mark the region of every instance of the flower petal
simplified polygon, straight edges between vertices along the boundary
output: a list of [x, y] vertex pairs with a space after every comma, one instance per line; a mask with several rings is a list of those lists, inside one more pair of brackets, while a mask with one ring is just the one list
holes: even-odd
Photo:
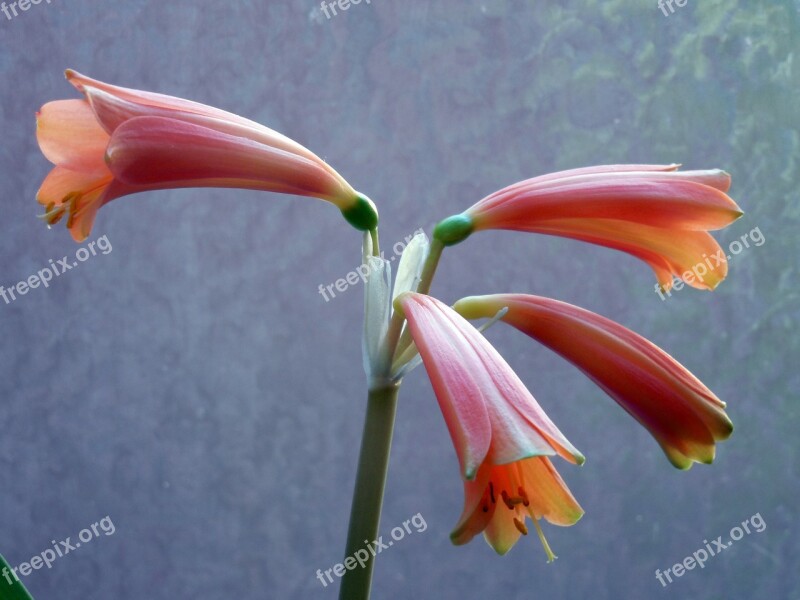
[[494, 194], [470, 208], [466, 213], [473, 218], [475, 229], [505, 229], [531, 231], [547, 220], [588, 219], [612, 219], [640, 223], [654, 227], [700, 230], [710, 230], [725, 227], [742, 215], [742, 211], [731, 198], [714, 186], [727, 187], [730, 178], [722, 171], [699, 172], [642, 173], [638, 172], [575, 176], [548, 181], [543, 184], [532, 179]]
[[495, 511], [494, 516], [488, 524], [483, 532], [487, 542], [495, 551], [498, 555], [505, 555], [516, 543], [522, 534], [515, 525], [511, 514], [506, 514], [505, 507], [499, 506]]
[[493, 467], [488, 463], [484, 463], [478, 471], [474, 480], [463, 481], [465, 499], [462, 514], [450, 535], [451, 542], [456, 545], [462, 545], [467, 543], [484, 530], [493, 517], [497, 504], [490, 502], [486, 503], [487, 510], [483, 511], [483, 503]]
[[257, 128], [264, 127], [255, 122], [232, 113], [200, 103], [168, 95], [144, 91], [112, 85], [83, 75], [71, 69], [67, 69], [65, 74], [68, 81], [80, 92], [89, 97], [93, 95], [95, 91], [103, 92], [106, 94], [105, 98], [111, 97], [144, 107], [160, 108], [187, 113], [202, 115]]
[[74, 240], [79, 243], [85, 241], [91, 233], [92, 227], [98, 210], [105, 202], [105, 198], [106, 188], [100, 187], [83, 195], [76, 199], [76, 205], [67, 223], [67, 226]]
[[44, 155], [54, 164], [76, 171], [91, 173], [108, 172], [103, 160], [109, 137], [99, 124], [87, 102], [83, 100], [59, 100], [46, 103], [37, 114], [37, 140]]
[[507, 363], [478, 331], [450, 308], [430, 296], [407, 292], [398, 299], [408, 321], [411, 334], [421, 355], [452, 437], [466, 479], [474, 478], [479, 465], [485, 460], [493, 464], [509, 463], [529, 456], [559, 454], [571, 462], [583, 462], [583, 457], [569, 442], [547, 416]]
[[351, 200], [355, 195], [355, 191], [338, 172], [311, 151], [288, 137], [268, 127], [230, 112], [196, 102], [172, 96], [116, 86], [93, 79], [68, 68], [66, 74], [67, 80], [86, 96], [98, 119], [110, 135], [125, 121], [139, 116], [159, 116], [183, 120], [232, 135], [237, 135], [305, 158], [316, 163], [338, 181], [344, 196]]
[[547, 457], [535, 457], [517, 463], [531, 505], [529, 511], [531, 518], [543, 518], [554, 525], [569, 526], [577, 522], [585, 513], [551, 462]]
[[48, 173], [38, 191], [36, 197], [38, 202], [46, 207], [51, 204], [60, 205], [72, 195], [81, 195], [99, 187], [103, 187], [109, 184], [112, 178], [111, 173], [106, 170], [105, 174], [88, 173], [79, 171], [74, 171], [57, 165]]
[[136, 117], [117, 127], [108, 146], [107, 161], [110, 169], [117, 179], [126, 184], [139, 186], [156, 185], [163, 187], [189, 187], [194, 186], [246, 188], [313, 196], [330, 201], [340, 207], [349, 203], [343, 203], [341, 185], [331, 174], [311, 160], [243, 138], [177, 120], [159, 117]]
[[662, 289], [667, 290], [672, 287], [674, 277], [682, 279], [689, 285], [698, 289], [713, 290], [724, 280], [728, 272], [727, 258], [716, 240], [708, 232], [665, 229], [620, 221], [600, 219], [547, 220], [531, 231], [579, 240], [626, 252], [646, 262], [654, 271]]
[[492, 437], [491, 423], [484, 398], [483, 390], [476, 386], [470, 369], [474, 359], [458, 333], [442, 325], [440, 314], [425, 307], [424, 300], [411, 293], [406, 293], [398, 299], [408, 320], [412, 336], [422, 356], [423, 360], [457, 453], [464, 479], [474, 480], [489, 450]]

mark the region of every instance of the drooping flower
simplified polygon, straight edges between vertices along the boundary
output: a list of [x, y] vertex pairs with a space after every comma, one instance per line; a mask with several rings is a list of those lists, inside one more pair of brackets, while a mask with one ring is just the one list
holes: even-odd
[[[484, 198], [461, 214], [442, 221], [434, 234], [443, 243], [451, 245], [464, 239], [475, 230], [501, 229], [548, 234], [580, 240], [626, 252], [646, 262], [653, 270], [661, 287], [666, 290], [671, 287], [674, 275], [699, 289], [714, 289], [727, 275], [727, 260], [724, 252], [708, 231], [723, 228], [741, 216], [743, 212], [727, 194], [731, 177], [722, 170], [678, 171], [678, 165], [611, 165], [568, 170], [526, 180], [500, 190]], [[711, 264], [700, 276], [687, 276], [696, 265]]]
[[[451, 537], [454, 543], [463, 544], [482, 531], [489, 544], [500, 554], [507, 552], [522, 533], [527, 533], [525, 518], [530, 516], [541, 535], [537, 520], [542, 518], [557, 525], [571, 525], [584, 513], [546, 456], [557, 454], [571, 462], [580, 464], [585, 460], [550, 420], [521, 381], [502, 357], [476, 329], [449, 307], [430, 296], [408, 292], [400, 295], [395, 303], [396, 310], [402, 310], [427, 371], [458, 456], [465, 489], [464, 511]], [[548, 557], [553, 558], [545, 541]]]
[[298, 143], [268, 128], [228, 112], [179, 98], [109, 85], [67, 70], [67, 78], [86, 98], [46, 103], [37, 114], [37, 138], [43, 154], [55, 165], [39, 189], [37, 200], [46, 207], [45, 220], [53, 225], [67, 215], [67, 227], [78, 242], [88, 237], [98, 209], [113, 199], [140, 191], [189, 187], [216, 187], [252, 189], [316, 197], [335, 204], [351, 224], [364, 231], [377, 225], [377, 211], [370, 200], [357, 192], [328, 164]]
[[454, 304], [455, 311], [469, 319], [493, 316], [499, 309], [508, 308], [501, 319], [548, 347], [575, 365], [607, 393], [630, 414], [649, 430], [674, 466], [687, 470], [694, 462], [711, 463], [715, 455], [715, 443], [729, 437], [734, 428], [724, 409], [726, 405], [689, 371], [663, 350], [636, 333], [609, 319], [567, 303], [537, 296], [520, 294], [500, 294], [465, 298]]

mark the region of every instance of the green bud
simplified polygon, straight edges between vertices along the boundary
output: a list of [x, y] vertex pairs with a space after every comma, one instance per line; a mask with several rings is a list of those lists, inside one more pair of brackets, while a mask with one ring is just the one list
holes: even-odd
[[444, 245], [449, 246], [457, 244], [467, 238], [474, 231], [474, 224], [471, 217], [466, 214], [461, 214], [448, 217], [437, 224], [433, 232], [433, 237]]
[[377, 209], [373, 202], [366, 196], [357, 192], [356, 200], [353, 205], [341, 211], [345, 219], [355, 228], [362, 231], [370, 231], [377, 227], [379, 218]]

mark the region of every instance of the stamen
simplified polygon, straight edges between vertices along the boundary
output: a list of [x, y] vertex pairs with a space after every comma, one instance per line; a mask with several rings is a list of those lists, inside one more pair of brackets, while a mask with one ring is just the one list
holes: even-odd
[[67, 209], [69, 212], [68, 218], [66, 226], [69, 230], [72, 228], [76, 214], [76, 205], [79, 198], [81, 194], [75, 193], [71, 193], [64, 198], [62, 206], [67, 206]]
[[518, 490], [518, 494], [522, 499], [523, 503], [522, 501], [524, 507], [529, 507], [530, 503], [529, 499], [525, 490], [522, 486], [519, 486]]
[[37, 216], [45, 221], [49, 225], [54, 225], [62, 218], [65, 213], [65, 209], [63, 205], [56, 206], [55, 202], [49, 202], [45, 208], [45, 213]]
[[539, 524], [537, 519], [534, 516], [533, 521], [537, 531], [538, 536], [543, 546], [548, 558], [548, 563], [553, 562], [557, 557], [553, 552], [548, 543]]
[[514, 517], [513, 522], [515, 526], [522, 535], [526, 535], [528, 534], [528, 530], [524, 523], [520, 520], [518, 518]]
[[478, 328], [478, 331], [482, 333], [483, 332], [505, 316], [510, 308], [504, 307], [497, 312], [491, 319]]
[[526, 504], [527, 500], [527, 496], [520, 497], [520, 496], [509, 497], [506, 491], [504, 489], [502, 492], [502, 498], [504, 502], [508, 508], [513, 510], [518, 504], [523, 504], [524, 506], [528, 506], [529, 502]]
[[496, 503], [496, 499], [494, 493], [493, 484], [490, 480], [489, 487], [491, 501], [494, 505]]

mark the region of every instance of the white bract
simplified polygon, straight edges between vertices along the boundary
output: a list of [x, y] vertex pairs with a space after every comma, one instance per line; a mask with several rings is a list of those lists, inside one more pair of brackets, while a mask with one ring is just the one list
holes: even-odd
[[387, 344], [387, 334], [392, 313], [392, 300], [403, 292], [416, 291], [420, 281], [420, 276], [429, 251], [429, 242], [425, 233], [421, 232], [415, 235], [405, 249], [400, 259], [393, 294], [391, 290], [391, 266], [388, 260], [371, 255], [373, 250], [371, 237], [365, 233], [362, 249], [362, 259], [367, 271], [365, 286], [365, 306], [363, 347], [363, 362], [370, 389], [389, 383], [392, 356]]

